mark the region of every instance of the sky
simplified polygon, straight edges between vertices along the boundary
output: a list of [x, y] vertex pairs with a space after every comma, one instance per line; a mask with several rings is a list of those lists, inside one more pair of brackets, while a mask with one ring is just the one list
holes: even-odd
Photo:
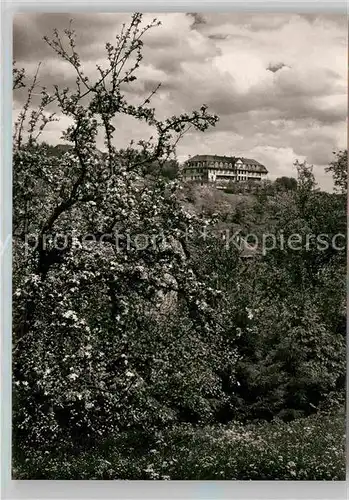
[[[213, 154], [253, 158], [267, 167], [270, 180], [282, 176], [296, 176], [294, 160], [306, 161], [314, 166], [314, 172], [320, 189], [332, 191], [333, 185], [331, 176], [325, 173], [325, 167], [334, 157], [333, 152], [347, 147], [346, 119], [347, 115], [347, 23], [345, 15], [321, 14], [317, 15], [250, 13], [219, 14], [213, 13], [163, 13], [158, 14], [144, 14], [144, 24], [155, 17], [161, 21], [161, 26], [151, 29], [144, 37], [144, 58], [135, 81], [125, 91], [131, 102], [139, 103], [159, 83], [163, 83], [152, 103], [161, 118], [198, 109], [203, 104], [220, 118], [218, 124], [204, 133], [192, 131], [184, 137], [177, 147], [178, 158], [181, 162], [196, 154]], [[96, 75], [96, 65], [105, 62], [105, 43], [113, 41], [123, 22], [129, 22], [131, 14], [100, 13], [82, 14], [21, 13], [15, 16], [13, 55], [18, 67], [24, 67], [29, 75], [34, 74], [37, 65], [40, 61], [40, 85], [74, 86], [75, 77], [68, 64], [60, 60], [41, 38], [45, 35], [51, 35], [54, 28], [61, 30], [68, 28], [71, 18], [77, 34], [77, 44], [87, 75]], [[131, 139], [138, 140], [150, 136], [149, 130], [131, 118], [118, 123], [116, 147], [125, 147]], [[53, 144], [61, 143], [60, 133], [69, 123], [65, 116], [48, 127], [44, 139]], [[14, 95], [14, 113], [19, 112], [26, 95], [21, 91]]]

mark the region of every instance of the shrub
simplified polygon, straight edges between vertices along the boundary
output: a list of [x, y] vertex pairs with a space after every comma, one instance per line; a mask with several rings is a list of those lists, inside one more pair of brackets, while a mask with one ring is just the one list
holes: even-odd
[[154, 434], [153, 439], [145, 448], [138, 448], [134, 441], [127, 440], [125, 435], [116, 436], [113, 440], [90, 451], [74, 456], [50, 453], [42, 454], [34, 450], [30, 458], [24, 456], [14, 464], [14, 476], [19, 479], [78, 479], [209, 480], [345, 480], [345, 412], [341, 411], [336, 413], [323, 413], [288, 423], [277, 420], [269, 423], [263, 422], [245, 425], [235, 423], [224, 426], [196, 427], [182, 424], [162, 433]]

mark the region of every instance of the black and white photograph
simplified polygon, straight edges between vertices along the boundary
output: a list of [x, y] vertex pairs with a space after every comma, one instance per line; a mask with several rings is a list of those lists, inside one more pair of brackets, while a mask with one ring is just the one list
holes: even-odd
[[12, 480], [344, 481], [346, 476], [346, 442], [347, 148], [348, 26], [345, 14], [175, 12], [171, 13], [78, 13], [18, 12], [13, 17], [12, 235]]

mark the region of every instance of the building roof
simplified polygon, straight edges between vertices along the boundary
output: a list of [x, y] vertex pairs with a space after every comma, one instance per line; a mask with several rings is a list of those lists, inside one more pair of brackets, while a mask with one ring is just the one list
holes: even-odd
[[263, 172], [267, 173], [268, 172], [266, 168], [266, 167], [256, 160], [243, 157], [240, 157], [236, 160], [241, 159], [244, 164], [253, 166], [257, 167], [257, 170]]
[[236, 159], [235, 157], [222, 156], [218, 155], [196, 155], [192, 157], [190, 157], [187, 161], [187, 162], [192, 161], [220, 161], [232, 163], [235, 163]]
[[256, 160], [243, 157], [240, 157], [236, 159], [240, 159], [244, 162], [243, 163], [251, 165], [261, 165], [261, 163]]

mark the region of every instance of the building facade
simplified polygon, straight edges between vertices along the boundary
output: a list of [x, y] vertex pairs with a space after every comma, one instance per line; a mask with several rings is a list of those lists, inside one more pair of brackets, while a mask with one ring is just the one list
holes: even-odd
[[255, 160], [241, 157], [234, 157], [211, 155], [196, 155], [185, 162], [182, 172], [183, 178], [187, 181], [196, 181], [202, 183], [214, 183], [220, 186], [231, 183], [252, 181], [253, 182], [260, 182], [266, 178], [268, 171], [265, 166]]

